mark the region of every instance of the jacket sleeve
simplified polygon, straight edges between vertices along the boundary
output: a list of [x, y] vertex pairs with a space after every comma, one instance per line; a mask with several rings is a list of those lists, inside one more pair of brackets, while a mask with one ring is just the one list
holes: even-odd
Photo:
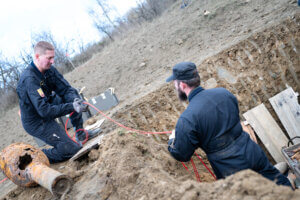
[[187, 120], [181, 117], [180, 117], [176, 125], [175, 132], [175, 138], [168, 141], [168, 150], [175, 159], [179, 161], [186, 162], [190, 160], [194, 152], [198, 147], [199, 141], [197, 137], [197, 133], [193, 127], [192, 123], [191, 123]]
[[56, 90], [55, 88], [55, 93], [59, 95], [63, 100], [65, 102], [74, 102], [72, 101], [76, 98], [79, 98], [79, 95], [76, 89], [72, 87], [71, 86], [68, 82], [68, 81], [64, 79], [63, 75], [62, 75], [54, 68], [53, 68], [55, 75], [56, 79], [55, 82]]
[[44, 119], [54, 119], [61, 116], [71, 113], [74, 109], [73, 108], [73, 104], [71, 103], [62, 104], [58, 105], [53, 105], [47, 102], [45, 97], [43, 97], [43, 93], [39, 93], [40, 88], [40, 82], [36, 79], [33, 77], [27, 77], [24, 82], [26, 90], [26, 92], [29, 98], [37, 113]]

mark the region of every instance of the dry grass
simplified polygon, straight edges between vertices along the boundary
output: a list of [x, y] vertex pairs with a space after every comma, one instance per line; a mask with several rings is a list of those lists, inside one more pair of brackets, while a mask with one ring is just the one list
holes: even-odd
[[5, 112], [12, 108], [16, 106], [18, 102], [18, 98], [16, 92], [14, 91], [8, 91], [7, 93], [0, 96], [0, 119], [4, 114]]

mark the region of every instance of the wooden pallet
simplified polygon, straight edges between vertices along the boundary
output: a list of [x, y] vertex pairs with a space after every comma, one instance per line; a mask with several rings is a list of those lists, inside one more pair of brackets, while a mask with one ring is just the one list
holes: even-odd
[[[243, 114], [243, 115], [253, 128], [258, 136], [264, 144], [266, 148], [269, 152], [276, 162], [281, 162], [285, 161], [285, 160], [281, 152], [282, 147], [286, 146], [289, 139], [296, 136], [300, 136], [300, 107], [297, 101], [297, 96], [298, 94], [293, 91], [292, 88], [289, 88], [269, 99], [273, 107], [281, 122], [285, 128], [290, 138], [287, 138], [284, 133], [273, 118], [267, 109], [264, 104], [261, 104]], [[293, 140], [299, 142], [299, 141]]]

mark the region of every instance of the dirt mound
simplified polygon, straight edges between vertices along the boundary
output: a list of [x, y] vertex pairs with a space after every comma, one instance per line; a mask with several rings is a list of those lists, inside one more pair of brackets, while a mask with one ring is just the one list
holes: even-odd
[[[117, 39], [87, 63], [65, 76], [75, 88], [86, 86], [85, 96], [90, 97], [98, 95], [109, 87], [114, 87], [121, 104], [109, 113], [119, 121], [131, 127], [148, 131], [167, 131], [172, 130], [180, 113], [184, 110], [186, 105], [179, 102], [171, 85], [165, 85], [165, 78], [169, 76], [173, 65], [181, 61], [194, 61], [200, 72], [202, 83], [205, 87], [224, 86], [238, 97], [242, 113], [261, 102], [267, 103], [268, 98], [282, 90], [286, 83], [299, 93], [299, 9], [295, 0], [212, 0], [195, 1], [180, 10], [181, 1], [177, 1], [165, 14], [156, 20], [139, 26]], [[68, 199], [96, 199], [108, 197], [110, 199], [181, 199], [191, 199], [195, 198], [208, 199], [270, 199], [289, 199], [300, 193], [293, 193], [288, 189], [276, 186], [272, 183], [251, 172], [242, 172], [223, 180], [211, 184], [205, 183], [197, 183], [190, 164], [188, 164], [190, 174], [177, 162], [169, 156], [166, 147], [167, 136], [143, 136], [115, 131], [116, 126], [105, 122], [103, 131], [109, 134], [100, 148], [91, 152], [88, 157], [78, 162], [53, 165], [56, 169], [73, 177], [76, 182]], [[1, 149], [14, 142], [24, 142], [36, 145], [32, 138], [23, 130], [18, 113], [18, 108], [14, 108], [1, 117], [0, 124]], [[52, 199], [51, 194], [41, 187], [25, 189], [19, 187], [7, 195], [4, 199]], [[210, 182], [210, 176], [200, 163], [198, 159], [194, 158], [202, 179]], [[9, 180], [1, 184], [0, 193], [2, 197], [15, 186]], [[207, 164], [204, 153], [198, 152]], [[210, 15], [204, 15], [204, 10], [210, 11]], [[5, 177], [0, 174], [0, 181]], [[232, 190], [234, 195], [230, 195]]]
[[[150, 137], [133, 133], [118, 131], [107, 137], [101, 146], [98, 151], [100, 154], [97, 166], [101, 175], [106, 177], [106, 185], [100, 193], [102, 198], [105, 199], [109, 197], [109, 199], [137, 199], [142, 198], [153, 199], [157, 198], [162, 199], [169, 197], [173, 199], [178, 198], [178, 195], [174, 195], [173, 187], [183, 181], [193, 179], [193, 174], [187, 172], [180, 162], [177, 162], [168, 154], [166, 145], [158, 143]], [[204, 181], [212, 181], [213, 177], [208, 173], [204, 167], [198, 163], [200, 174], [200, 178]]]
[[[166, 149], [166, 145], [157, 142], [150, 137], [127, 132], [117, 131], [106, 137], [98, 151], [90, 154], [89, 157], [95, 160], [95, 154], [100, 156], [95, 163], [95, 167], [98, 171], [97, 176], [101, 179], [105, 179], [105, 184], [99, 192], [101, 199], [199, 199], [241, 199], [250, 196], [260, 199], [265, 196], [271, 199], [292, 199], [292, 197], [300, 197], [300, 190], [296, 193], [285, 187], [280, 187], [257, 174], [251, 171], [247, 171], [239, 173], [224, 180], [218, 181], [211, 184], [207, 183], [200, 183], [196, 182], [191, 163], [187, 163], [190, 172], [187, 172], [180, 162], [175, 161], [169, 154]], [[194, 160], [199, 172], [201, 181], [206, 182], [211, 182], [215, 180], [195, 157]], [[201, 155], [203, 153], [197, 152]]]
[[[300, 197], [300, 191], [293, 192], [290, 188], [279, 186], [272, 182], [249, 170], [241, 172], [229, 177], [224, 180], [216, 181], [195, 157], [194, 160], [200, 175], [201, 183], [197, 183], [191, 164], [186, 162], [189, 172], [183, 167], [181, 163], [174, 160], [169, 154], [166, 149], [166, 145], [157, 142], [151, 137], [134, 133], [116, 130], [105, 137], [99, 149], [91, 151], [88, 156], [79, 162], [70, 162], [66, 165], [56, 165], [55, 168], [68, 174], [74, 179], [75, 183], [71, 192], [65, 196], [65, 199], [127, 199], [205, 199], [238, 199], [296, 199]], [[19, 188], [11, 192], [3, 199], [7, 200], [12, 199], [51, 199], [51, 193], [40, 187], [27, 189]], [[203, 159], [205, 163], [208, 164], [207, 160]], [[201, 156], [203, 152], [198, 152]]]

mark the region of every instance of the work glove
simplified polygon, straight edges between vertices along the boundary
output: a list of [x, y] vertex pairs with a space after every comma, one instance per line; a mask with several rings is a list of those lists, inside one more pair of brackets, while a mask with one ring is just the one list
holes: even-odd
[[87, 105], [85, 104], [83, 104], [83, 100], [78, 98], [75, 98], [73, 103], [73, 107], [76, 112], [79, 113], [87, 111]]
[[170, 136], [169, 135], [169, 140], [176, 138], [175, 137], [175, 130], [176, 129], [172, 130], [172, 132]]

